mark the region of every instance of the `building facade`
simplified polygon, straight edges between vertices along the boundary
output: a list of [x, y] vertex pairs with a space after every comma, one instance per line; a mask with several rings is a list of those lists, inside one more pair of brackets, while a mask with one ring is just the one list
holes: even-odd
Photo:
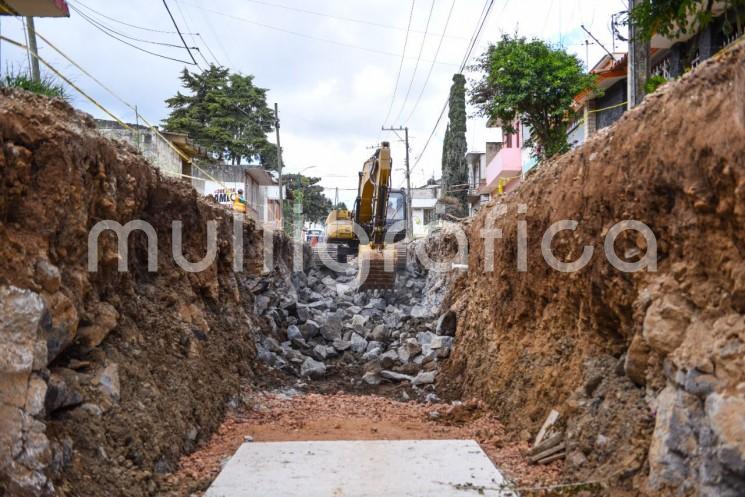
[[194, 161], [207, 158], [207, 153], [205, 149], [197, 145], [185, 134], [162, 131], [156, 132], [151, 128], [140, 124], [127, 123], [126, 127], [117, 121], [97, 119], [96, 126], [99, 132], [108, 138], [126, 142], [137, 150], [155, 167], [165, 175], [182, 178], [188, 182], [196, 169], [193, 165]]
[[[616, 122], [627, 111], [628, 91], [628, 54], [623, 51], [604, 55], [590, 72], [596, 75], [599, 91], [594, 93], [584, 92], [575, 97], [575, 107], [578, 116], [569, 128], [568, 142], [574, 147], [578, 146], [598, 131]], [[719, 10], [718, 15], [706, 28], [697, 32], [690, 31], [673, 39], [655, 35], [650, 42], [650, 55], [651, 75], [663, 77], [666, 81], [675, 79], [743, 36], [743, 27], [738, 28], [733, 21], [736, 13]]]
[[437, 202], [440, 194], [441, 186], [441, 180], [431, 180], [425, 185], [418, 188], [412, 188], [410, 192], [411, 202], [411, 211], [412, 233], [415, 238], [421, 238], [427, 235], [431, 225], [437, 222]]

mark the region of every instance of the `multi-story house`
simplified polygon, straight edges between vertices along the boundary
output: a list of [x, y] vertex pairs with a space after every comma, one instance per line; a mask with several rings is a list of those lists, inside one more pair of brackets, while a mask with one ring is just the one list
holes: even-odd
[[[590, 72], [597, 76], [598, 92], [583, 92], [575, 97], [575, 108], [578, 116], [569, 128], [568, 141], [575, 148], [596, 132], [616, 122], [626, 112], [628, 96], [628, 54], [623, 51], [604, 55]], [[734, 24], [735, 12], [714, 11], [718, 16], [705, 28], [699, 31], [691, 30], [674, 38], [667, 38], [656, 34], [650, 41], [650, 52], [651, 74], [670, 80], [676, 78], [743, 36], [743, 28]]]

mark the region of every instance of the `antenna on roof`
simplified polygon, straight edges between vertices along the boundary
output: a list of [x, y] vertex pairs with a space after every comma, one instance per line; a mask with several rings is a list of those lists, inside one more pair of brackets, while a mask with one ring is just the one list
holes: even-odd
[[[604, 50], [615, 62], [615, 56], [598, 40], [582, 23], [581, 28]], [[589, 67], [589, 62], [588, 65]]]

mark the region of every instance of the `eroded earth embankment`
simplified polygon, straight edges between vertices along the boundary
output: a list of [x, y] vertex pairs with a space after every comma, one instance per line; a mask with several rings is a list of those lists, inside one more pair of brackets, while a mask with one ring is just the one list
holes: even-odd
[[[471, 246], [468, 274], [458, 280], [449, 302], [458, 315], [455, 347], [439, 384], [457, 395], [484, 399], [513, 430], [527, 429], [534, 436], [552, 409], [561, 412], [556, 429], [564, 433], [567, 478], [573, 480], [602, 480], [615, 496], [621, 494], [734, 496], [743, 495], [745, 482], [745, 52], [742, 47], [719, 56], [651, 96], [609, 130], [602, 131], [583, 146], [538, 169], [516, 192], [482, 210], [469, 228]], [[603, 252], [604, 239], [613, 225], [626, 219], [644, 222], [657, 238], [658, 272], [623, 273], [610, 265]], [[575, 261], [589, 245], [595, 253], [588, 265], [577, 272], [564, 273], [548, 267], [539, 248], [543, 234], [551, 224], [563, 219], [576, 220], [577, 229], [558, 232], [552, 247], [559, 260]], [[652, 245], [636, 231], [624, 231], [615, 241], [616, 254], [628, 261], [638, 261]], [[504, 237], [494, 241], [494, 271], [484, 271], [484, 228], [501, 228]], [[518, 251], [518, 229], [524, 220], [527, 231], [527, 252]], [[518, 271], [518, 254], [527, 253], [527, 271]]]
[[[228, 401], [239, 391], [240, 379], [253, 375], [255, 319], [250, 273], [260, 263], [261, 237], [251, 224], [242, 225], [245, 273], [233, 272], [232, 216], [224, 210], [201, 199], [190, 185], [165, 179], [132, 148], [99, 136], [91, 119], [59, 101], [6, 91], [0, 93], [0, 354], [0, 496], [38, 495], [55, 490], [58, 495], [148, 495], [157, 491], [161, 477], [174, 469], [179, 457], [209, 437], [222, 420]], [[124, 223], [138, 219], [150, 223], [158, 237], [157, 272], [147, 271], [147, 239], [141, 231], [129, 236], [128, 272], [118, 272], [117, 240], [110, 230], [100, 235], [97, 272], [88, 272], [87, 238], [90, 228], [102, 219]], [[183, 220], [183, 253], [190, 262], [205, 256], [208, 219], [217, 221], [217, 261], [204, 271], [191, 274], [177, 267], [171, 249], [171, 221]]]

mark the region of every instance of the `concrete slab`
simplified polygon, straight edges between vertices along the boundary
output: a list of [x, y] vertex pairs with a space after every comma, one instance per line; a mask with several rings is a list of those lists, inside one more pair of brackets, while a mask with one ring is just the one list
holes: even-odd
[[433, 497], [474, 496], [507, 497], [515, 494], [503, 489], [504, 479], [474, 440], [416, 440], [412, 441], [331, 441], [244, 443], [226, 465], [206, 493], [204, 497]]

